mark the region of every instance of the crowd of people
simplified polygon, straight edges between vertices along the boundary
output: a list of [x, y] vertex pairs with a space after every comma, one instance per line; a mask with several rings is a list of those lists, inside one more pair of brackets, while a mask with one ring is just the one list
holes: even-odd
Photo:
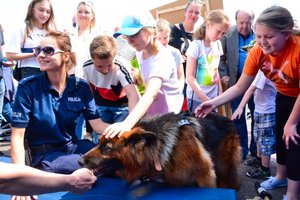
[[[81, 156], [97, 144], [99, 136], [110, 138], [119, 137], [132, 128], [144, 116], [152, 116], [171, 112], [178, 113], [185, 110], [192, 112], [198, 117], [206, 117], [209, 112], [218, 112], [218, 107], [230, 102], [233, 120], [239, 133], [242, 150], [241, 155], [247, 165], [257, 167], [246, 174], [250, 178], [267, 179], [260, 184], [266, 191], [287, 185], [287, 191], [283, 199], [294, 200], [299, 198], [300, 173], [297, 169], [299, 163], [300, 117], [300, 67], [299, 59], [300, 43], [300, 31], [296, 30], [295, 20], [286, 8], [279, 6], [272, 6], [262, 11], [255, 20], [255, 14], [250, 9], [238, 9], [235, 14], [236, 25], [232, 25], [227, 14], [222, 10], [212, 10], [203, 19], [200, 12], [204, 4], [201, 0], [188, 0], [184, 12], [185, 20], [181, 23], [172, 25], [165, 19], [155, 20], [149, 11], [135, 11], [124, 16], [121, 26], [117, 26], [113, 35], [96, 26], [96, 11], [92, 2], [83, 1], [78, 4], [72, 30], [59, 31], [56, 27], [53, 7], [50, 0], [31, 0], [24, 23], [19, 27], [5, 44], [2, 27], [0, 27], [1, 57], [0, 80], [0, 123], [4, 120], [11, 126], [11, 156], [13, 164], [0, 163], [0, 193], [11, 194], [15, 199], [24, 196], [63, 190], [79, 193], [89, 190], [97, 179], [90, 170], [81, 168], [77, 162]], [[245, 112], [247, 106], [251, 111], [251, 141], [249, 146]], [[276, 176], [272, 178], [270, 170], [270, 156], [275, 153], [277, 158]], [[18, 86], [12, 78], [14, 65], [14, 77], [18, 82]], [[41, 178], [47, 180], [47, 184], [42, 184]]]

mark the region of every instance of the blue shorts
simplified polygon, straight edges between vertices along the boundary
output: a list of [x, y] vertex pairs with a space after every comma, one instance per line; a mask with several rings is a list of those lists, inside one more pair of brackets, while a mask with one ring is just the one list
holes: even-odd
[[253, 131], [255, 139], [259, 147], [261, 155], [266, 156], [270, 156], [274, 153], [276, 152], [276, 117], [275, 113], [262, 114], [255, 112], [254, 113], [254, 129]]

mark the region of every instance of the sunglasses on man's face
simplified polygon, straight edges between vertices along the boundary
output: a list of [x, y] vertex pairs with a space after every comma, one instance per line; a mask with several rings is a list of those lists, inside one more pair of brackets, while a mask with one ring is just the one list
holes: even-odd
[[34, 50], [34, 55], [37, 57], [42, 51], [44, 55], [47, 56], [51, 56], [57, 53], [61, 53], [65, 52], [59, 49], [55, 49], [55, 48], [51, 46], [47, 46], [42, 48], [43, 47], [37, 46], [39, 47], [36, 47], [32, 50]]

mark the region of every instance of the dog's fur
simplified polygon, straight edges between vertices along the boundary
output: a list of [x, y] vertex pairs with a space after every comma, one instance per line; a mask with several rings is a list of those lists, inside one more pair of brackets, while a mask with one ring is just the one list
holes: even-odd
[[[197, 118], [189, 114], [175, 114], [171, 113], [169, 114], [156, 116], [152, 118], [143, 118], [131, 131], [127, 132], [120, 138], [107, 139], [102, 136], [97, 146], [83, 156], [79, 161], [80, 165], [92, 169], [98, 169], [101, 173], [114, 172], [118, 176], [123, 178], [130, 182], [140, 178], [146, 177], [150, 178], [159, 177], [163, 180], [173, 185], [182, 186], [218, 187], [227, 188], [239, 189], [240, 183], [237, 170], [240, 163], [240, 148], [239, 137], [232, 121], [224, 117], [217, 114], [210, 114], [205, 118]], [[160, 164], [162, 170], [157, 170], [159, 165]]]

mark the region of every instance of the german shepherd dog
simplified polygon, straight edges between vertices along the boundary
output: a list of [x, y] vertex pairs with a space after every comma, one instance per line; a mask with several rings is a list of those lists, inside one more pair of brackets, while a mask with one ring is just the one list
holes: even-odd
[[237, 131], [232, 121], [225, 117], [214, 113], [209, 114], [206, 118], [197, 118], [192, 114], [176, 114], [170, 113], [163, 115], [158, 115], [154, 117], [146, 117], [142, 119], [134, 126], [132, 130], [124, 133], [122, 137], [115, 137], [111, 139], [101, 137], [97, 146], [88, 152], [79, 160], [79, 164], [101, 174], [112, 173], [130, 182], [144, 178], [159, 178], [166, 182], [176, 186], [185, 186], [216, 187], [238, 189], [240, 188], [240, 181], [238, 175], [238, 169], [240, 162], [241, 148]]

